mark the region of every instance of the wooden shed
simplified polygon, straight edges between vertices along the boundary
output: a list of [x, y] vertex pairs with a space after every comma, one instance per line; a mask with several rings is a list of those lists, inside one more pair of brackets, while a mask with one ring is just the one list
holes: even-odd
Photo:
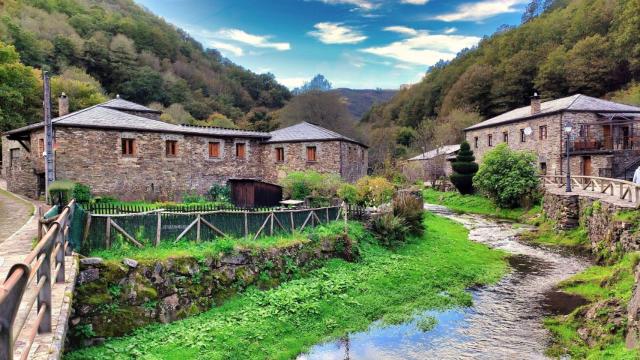
[[228, 182], [231, 189], [231, 200], [233, 204], [239, 207], [246, 207], [250, 208], [259, 207], [269, 207], [278, 206], [282, 198], [283, 190], [281, 186], [275, 184], [269, 183], [254, 179], [230, 179]]

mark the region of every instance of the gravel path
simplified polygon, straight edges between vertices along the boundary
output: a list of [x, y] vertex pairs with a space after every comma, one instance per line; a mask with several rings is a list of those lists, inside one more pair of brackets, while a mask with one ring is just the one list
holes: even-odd
[[4, 242], [7, 238], [20, 229], [30, 218], [34, 210], [31, 204], [1, 189], [0, 190], [0, 243]]

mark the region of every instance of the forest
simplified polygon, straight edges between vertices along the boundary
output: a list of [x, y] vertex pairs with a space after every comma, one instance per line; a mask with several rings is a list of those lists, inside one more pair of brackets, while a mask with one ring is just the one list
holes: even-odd
[[273, 109], [282, 107], [291, 96], [289, 89], [277, 83], [273, 74], [255, 74], [225, 59], [216, 49], [206, 49], [186, 33], [137, 5], [131, 0], [100, 1], [96, 0], [5, 0], [0, 3], [0, 73], [2, 109], [0, 113], [0, 132], [40, 120], [41, 69], [52, 74], [52, 85], [54, 94], [64, 91], [69, 95], [71, 112], [98, 103], [118, 94], [123, 98], [165, 111], [164, 121], [190, 123], [201, 121], [220, 126], [234, 126], [234, 122], [248, 121], [245, 127], [255, 126], [246, 115], [263, 114]]
[[[372, 143], [384, 143], [384, 147], [371, 155], [379, 160], [419, 152], [425, 147], [432, 147], [461, 140], [461, 128], [470, 125], [468, 118], [475, 118], [472, 123], [494, 116], [517, 107], [528, 105], [532, 94], [537, 91], [545, 100], [581, 93], [589, 96], [611, 98], [624, 103], [640, 104], [640, 86], [636, 83], [640, 78], [640, 1], [582, 0], [534, 0], [528, 4], [519, 27], [502, 26], [493, 35], [485, 37], [475, 48], [464, 50], [450, 62], [441, 62], [430, 68], [421, 82], [399, 92], [390, 102], [373, 107], [362, 119], [368, 125]], [[390, 128], [396, 130], [396, 141], [388, 136]], [[443, 127], [455, 132], [457, 137], [446, 131]]]

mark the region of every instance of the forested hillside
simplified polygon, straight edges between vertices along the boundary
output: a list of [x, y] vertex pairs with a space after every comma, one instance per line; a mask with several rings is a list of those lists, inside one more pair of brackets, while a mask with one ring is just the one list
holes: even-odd
[[[70, 94], [72, 111], [102, 100], [108, 95], [120, 94], [123, 98], [165, 110], [165, 120], [175, 122], [194, 122], [199, 120], [232, 125], [227, 118], [237, 121], [243, 120], [250, 127], [253, 122], [245, 115], [282, 107], [291, 96], [285, 87], [277, 83], [271, 74], [257, 75], [225, 59], [215, 50], [206, 50], [186, 33], [140, 7], [131, 0], [2, 0], [0, 4], [0, 47], [5, 55], [0, 60], [0, 67], [11, 68], [11, 75], [19, 91], [14, 91], [5, 83], [0, 95], [2, 103], [17, 102], [13, 108], [19, 112], [10, 114], [0, 112], [0, 131], [38, 120], [34, 115], [41, 105], [37, 97], [25, 90], [38, 84], [40, 73], [31, 71], [35, 78], [28, 78], [30, 71], [14, 71], [17, 65], [48, 70], [54, 75], [54, 91], [65, 91]], [[12, 52], [17, 52], [20, 60], [13, 59]]]
[[374, 89], [359, 89], [339, 88], [334, 90], [333, 90], [341, 95], [341, 97], [346, 98], [348, 110], [356, 119], [360, 120], [364, 114], [368, 112], [373, 105], [384, 103], [392, 99], [397, 92], [396, 90]]
[[364, 117], [364, 121], [380, 126], [396, 125], [418, 128], [423, 120], [446, 116], [457, 110], [476, 112], [486, 118], [529, 103], [529, 99], [535, 89], [545, 100], [578, 93], [599, 97], [614, 96], [620, 99], [638, 99], [639, 88], [633, 85], [640, 77], [640, 1], [592, 0], [536, 0], [529, 4], [521, 26], [516, 28], [504, 27], [491, 36], [483, 39], [476, 48], [462, 52], [454, 60], [434, 66], [420, 83], [401, 91], [389, 103], [377, 107]]

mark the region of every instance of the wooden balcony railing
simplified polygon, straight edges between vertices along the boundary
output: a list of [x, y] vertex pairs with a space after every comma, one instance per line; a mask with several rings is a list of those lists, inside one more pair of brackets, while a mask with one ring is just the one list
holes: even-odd
[[[629, 181], [610, 178], [590, 176], [572, 175], [571, 180], [572, 186], [576, 187], [582, 190], [605, 194], [634, 204], [636, 207], [640, 205], [640, 185], [634, 183]], [[553, 186], [562, 187], [566, 186], [566, 175], [547, 175], [542, 177], [544, 186]]]
[[580, 137], [571, 142], [571, 151], [611, 151], [634, 150], [640, 150], [640, 136], [626, 136], [624, 137], [615, 137], [611, 138], [595, 137]]
[[[12, 266], [5, 280], [0, 287], [0, 359], [12, 359], [16, 340], [22, 332], [35, 303], [37, 302], [37, 318], [28, 336], [28, 341], [22, 352], [21, 359], [26, 359], [37, 333], [47, 333], [52, 331], [51, 312], [52, 296], [52, 282], [59, 284], [65, 282], [65, 255], [70, 255], [69, 240], [70, 225], [76, 200], [72, 200], [53, 221], [44, 226], [46, 231], [30, 253], [26, 255], [23, 261]], [[35, 293], [28, 298], [22, 298], [35, 281]], [[26, 310], [20, 318], [16, 318], [21, 304], [26, 304]]]

